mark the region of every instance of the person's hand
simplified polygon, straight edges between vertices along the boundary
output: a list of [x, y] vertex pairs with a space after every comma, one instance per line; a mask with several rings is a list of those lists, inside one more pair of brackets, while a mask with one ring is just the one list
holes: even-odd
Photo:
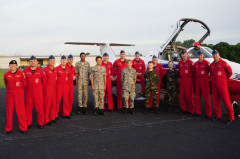
[[92, 86], [92, 90], [94, 90], [94, 86]]
[[143, 74], [141, 73], [137, 73], [137, 76], [141, 76]]

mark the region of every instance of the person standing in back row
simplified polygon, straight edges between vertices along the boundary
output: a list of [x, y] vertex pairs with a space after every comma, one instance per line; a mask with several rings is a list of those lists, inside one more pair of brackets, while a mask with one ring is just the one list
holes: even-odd
[[76, 86], [78, 93], [78, 103], [79, 109], [78, 114], [88, 114], [87, 110], [88, 92], [89, 92], [88, 88], [89, 84], [90, 70], [90, 65], [86, 60], [85, 62], [86, 56], [87, 55], [83, 52], [79, 54], [81, 59], [80, 61], [76, 63], [75, 68], [76, 82]]
[[228, 88], [227, 80], [231, 77], [232, 73], [232, 69], [231, 68], [225, 61], [220, 58], [219, 53], [217, 50], [213, 50], [212, 53], [212, 54], [214, 61], [211, 63], [210, 68], [210, 74], [212, 78], [212, 96], [213, 100], [214, 116], [215, 114], [214, 120], [221, 120], [222, 115], [221, 112], [221, 106], [220, 99], [222, 99], [227, 111], [229, 119], [228, 118], [227, 124], [231, 124], [234, 120], [234, 113], [232, 105], [230, 99], [229, 95]]

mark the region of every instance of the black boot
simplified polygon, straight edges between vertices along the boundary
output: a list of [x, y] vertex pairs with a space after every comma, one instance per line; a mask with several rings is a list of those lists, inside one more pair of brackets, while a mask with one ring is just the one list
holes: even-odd
[[99, 112], [100, 115], [104, 115], [104, 113], [103, 109], [100, 109]]
[[98, 113], [98, 109], [94, 109], [93, 115], [96, 116], [97, 116]]
[[159, 112], [159, 108], [154, 108], [154, 112], [157, 114], [161, 113]]
[[133, 108], [130, 108], [129, 111], [129, 113], [133, 115], [134, 113], [134, 112]]

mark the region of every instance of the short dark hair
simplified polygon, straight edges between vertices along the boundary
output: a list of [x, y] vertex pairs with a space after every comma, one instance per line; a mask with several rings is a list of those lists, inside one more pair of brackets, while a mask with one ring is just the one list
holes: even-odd
[[154, 64], [153, 61], [149, 61], [148, 64], [152, 63], [153, 64]]
[[80, 58], [82, 54], [87, 55], [83, 52], [80, 53]]
[[99, 57], [102, 61], [102, 57], [101, 56], [97, 56], [96, 58], [96, 62], [98, 58], [99, 60]]

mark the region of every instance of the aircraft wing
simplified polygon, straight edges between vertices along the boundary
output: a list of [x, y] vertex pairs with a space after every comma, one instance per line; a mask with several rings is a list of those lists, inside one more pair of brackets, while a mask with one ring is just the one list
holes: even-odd
[[[99, 46], [108, 44], [108, 43], [99, 43], [85, 42], [65, 42], [64, 44], [79, 45], [94, 45]], [[110, 43], [109, 42], [109, 46], [136, 46], [133, 44], [124, 44], [114, 43]]]

